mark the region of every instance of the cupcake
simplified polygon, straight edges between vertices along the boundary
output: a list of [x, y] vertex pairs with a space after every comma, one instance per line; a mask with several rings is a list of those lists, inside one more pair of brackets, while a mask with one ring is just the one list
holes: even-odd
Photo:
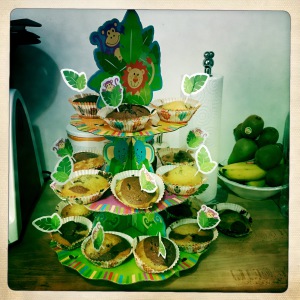
[[155, 180], [157, 185], [157, 189], [153, 192], [149, 193], [141, 189], [139, 178], [139, 170], [134, 170], [130, 171], [126, 171], [116, 174], [113, 179], [111, 188], [114, 195], [118, 200], [127, 206], [138, 209], [146, 209], [152, 207], [154, 203], [159, 202], [162, 198], [164, 194], [164, 185], [161, 179], [155, 173]]
[[90, 151], [81, 151], [73, 154], [74, 161], [74, 171], [84, 170], [93, 169], [99, 169], [103, 166], [105, 161], [104, 160], [103, 156], [101, 154]]
[[55, 181], [50, 186], [55, 193], [63, 200], [67, 200], [71, 203], [86, 204], [91, 203], [99, 199], [110, 186], [111, 174], [96, 170], [81, 170], [72, 173], [68, 182], [60, 187]]
[[85, 118], [98, 118], [100, 117], [96, 114], [98, 113], [97, 102], [98, 96], [100, 95], [91, 93], [89, 94], [79, 94], [74, 96], [69, 99], [69, 101], [80, 117]]
[[98, 114], [112, 129], [117, 130], [123, 132], [134, 132], [139, 131], [144, 129], [151, 116], [151, 113], [148, 108], [140, 105], [133, 105], [129, 106], [128, 104], [122, 104], [117, 109], [110, 107], [105, 107], [100, 110]]
[[92, 222], [88, 219], [84, 217], [79, 216], [75, 217], [70, 217], [62, 219], [62, 224], [58, 231], [51, 233], [51, 239], [57, 242], [57, 246], [61, 248], [70, 250], [79, 247], [82, 242], [89, 234], [92, 228]]
[[194, 165], [195, 161], [194, 157], [192, 156], [191, 151], [183, 149], [177, 148], [162, 148], [157, 151], [157, 154], [163, 166], [164, 165], [182, 165], [186, 164], [190, 165]]
[[176, 243], [180, 250], [185, 252], [192, 253], [196, 253], [201, 252], [207, 248], [210, 244], [210, 243], [216, 239], [218, 235], [218, 231], [215, 229], [202, 230], [201, 231], [196, 219], [186, 218], [187, 219], [182, 219], [171, 224], [167, 229], [167, 235], [169, 239]]
[[249, 213], [246, 209], [239, 205], [232, 203], [221, 203], [217, 204], [215, 208], [218, 212], [221, 220], [217, 227], [219, 231], [226, 235], [234, 237], [241, 237], [247, 235], [252, 232], [252, 219]]
[[86, 258], [94, 264], [103, 268], [112, 268], [117, 266], [121, 264], [131, 255], [132, 251], [132, 238], [125, 234], [117, 232], [107, 231], [104, 236], [104, 240], [102, 245], [99, 251], [95, 250], [92, 240], [90, 236], [85, 239], [81, 246], [82, 252]]
[[183, 123], [188, 122], [201, 105], [198, 100], [188, 99], [187, 100], [181, 99], [160, 99], [152, 101], [151, 105], [156, 109], [159, 116], [162, 121], [169, 122]]
[[182, 165], [178, 166], [174, 165], [170, 165], [168, 166], [163, 166], [157, 169], [156, 174], [160, 175], [165, 185], [167, 190], [171, 193], [179, 195], [188, 196], [193, 194], [197, 191], [204, 181], [202, 175], [194, 166], [186, 165]]
[[179, 258], [179, 250], [175, 243], [169, 239], [164, 237], [161, 238], [163, 243], [166, 250], [166, 256], [164, 259], [159, 253], [159, 236], [144, 236], [142, 237], [137, 237], [134, 241], [134, 250], [133, 252], [137, 266], [142, 270], [147, 273], [161, 273], [173, 268], [176, 264]]
[[93, 213], [93, 212], [87, 209], [85, 205], [81, 204], [73, 203], [67, 203], [66, 201], [62, 201], [56, 206], [56, 210], [59, 215], [63, 218], [69, 217], [72, 216], [80, 216], [87, 217]]

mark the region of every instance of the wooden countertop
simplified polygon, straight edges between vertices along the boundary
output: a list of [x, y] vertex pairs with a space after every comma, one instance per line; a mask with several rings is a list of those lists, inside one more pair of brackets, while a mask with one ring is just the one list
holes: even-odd
[[43, 215], [49, 215], [60, 200], [46, 184], [33, 213], [29, 224], [25, 231], [23, 239], [18, 243], [10, 246], [8, 253], [8, 286], [13, 290], [44, 291], [171, 291], [199, 292], [203, 291], [226, 292], [282, 292], [286, 290], [288, 285], [288, 219], [282, 216], [276, 203], [272, 200], [256, 201], [246, 200], [229, 193], [227, 202], [237, 203], [247, 209], [253, 218], [252, 233], [246, 237], [240, 238], [229, 237], [220, 233], [218, 238], [200, 258], [198, 262], [192, 269], [182, 272], [180, 277], [174, 276], [166, 280], [158, 282], [140, 282], [129, 285], [119, 285], [109, 281], [85, 279], [75, 271], [64, 266], [57, 260], [57, 255], [49, 246], [50, 236], [37, 230], [31, 225], [31, 221]]

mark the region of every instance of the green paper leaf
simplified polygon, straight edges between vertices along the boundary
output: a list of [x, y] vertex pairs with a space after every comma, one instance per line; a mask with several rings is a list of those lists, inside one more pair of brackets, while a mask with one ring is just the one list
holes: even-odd
[[155, 177], [147, 170], [145, 165], [143, 164], [141, 169], [140, 171], [139, 182], [142, 190], [145, 191], [149, 193], [151, 193], [155, 192], [158, 187], [155, 181]]
[[159, 239], [159, 249], [158, 256], [161, 255], [165, 260], [166, 256], [166, 249], [164, 245], [162, 239], [160, 231], [158, 235]]
[[61, 74], [62, 76], [64, 81], [67, 85], [69, 87], [73, 90], [78, 91], [76, 92], [81, 92], [85, 89], [87, 85], [87, 81], [86, 74], [83, 72], [79, 73], [71, 69], [63, 69], [61, 70]]
[[193, 195], [193, 196], [196, 195], [200, 195], [202, 193], [208, 188], [209, 184], [202, 184], [199, 188]]
[[123, 58], [127, 64], [132, 63], [138, 60], [142, 52], [143, 42], [142, 30], [142, 26], [138, 14], [133, 10], [127, 10], [126, 14], [122, 23], [124, 27], [124, 33], [120, 37], [120, 51]]
[[91, 238], [93, 243], [94, 249], [97, 251], [99, 251], [103, 243], [105, 235], [104, 230], [100, 222], [98, 222], [93, 229], [91, 234]]
[[60, 184], [63, 184], [68, 181], [73, 169], [73, 162], [70, 156], [68, 155], [59, 160], [55, 167], [55, 169], [54, 171], [51, 175], [52, 180]]
[[208, 149], [205, 145], [201, 145], [203, 146], [199, 147], [195, 154], [196, 162], [199, 172], [206, 174], [212, 173], [214, 171], [218, 164], [214, 161], [211, 158], [211, 157], [210, 153]]
[[210, 208], [205, 205], [202, 205], [200, 210], [198, 211], [197, 216], [197, 221], [200, 228], [205, 230], [215, 228], [219, 223], [221, 221], [218, 213], [214, 210]]
[[56, 213], [55, 213], [50, 216], [44, 216], [37, 219], [32, 222], [33, 226], [37, 228], [39, 230], [43, 232], [52, 232], [59, 231], [57, 230], [61, 227], [62, 221], [61, 217]]
[[206, 74], [197, 73], [190, 76], [186, 75], [185, 74], [182, 83], [182, 92], [187, 96], [198, 93], [198, 92], [204, 88], [206, 82], [210, 75]]

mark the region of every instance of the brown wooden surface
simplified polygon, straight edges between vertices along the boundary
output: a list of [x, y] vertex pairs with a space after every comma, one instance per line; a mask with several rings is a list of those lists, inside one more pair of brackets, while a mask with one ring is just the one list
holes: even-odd
[[[245, 200], [233, 195], [229, 194], [227, 202], [238, 203], [249, 211], [253, 219], [252, 233], [246, 237], [240, 238], [234, 238], [226, 236], [220, 233], [218, 239], [214, 242], [206, 253], [201, 256], [197, 265], [191, 269], [182, 273], [180, 277], [174, 276], [164, 281], [158, 282], [141, 282], [125, 286], [106, 281], [85, 279], [75, 271], [60, 264], [55, 253], [49, 246], [50, 239], [48, 234], [36, 230], [30, 223], [27, 228], [21, 242], [11, 246], [8, 251], [8, 286], [14, 290], [33, 290], [76, 291], [197, 291], [281, 292], [287, 290], [288, 280], [288, 220], [281, 215], [277, 206], [273, 200], [255, 201]], [[31, 218], [33, 220], [41, 216], [53, 214], [56, 204], [60, 201], [47, 184]]]

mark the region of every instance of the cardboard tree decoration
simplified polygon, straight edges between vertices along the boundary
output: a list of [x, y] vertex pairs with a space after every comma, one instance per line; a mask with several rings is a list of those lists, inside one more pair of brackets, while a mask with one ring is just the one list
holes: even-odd
[[[99, 70], [91, 76], [88, 82], [88, 87], [98, 93], [100, 92], [102, 82], [114, 76], [120, 77], [120, 83], [123, 88], [123, 103], [146, 105], [150, 103], [153, 97], [153, 92], [162, 89], [162, 80], [160, 68], [160, 48], [158, 42], [153, 40], [154, 32], [154, 27], [150, 26], [143, 28], [138, 15], [135, 10], [128, 10], [121, 23], [116, 18], [106, 22], [96, 31], [91, 33], [90, 38], [91, 44], [97, 47], [94, 51], [94, 59]], [[99, 108], [104, 107], [105, 104], [100, 96], [97, 104]]]

